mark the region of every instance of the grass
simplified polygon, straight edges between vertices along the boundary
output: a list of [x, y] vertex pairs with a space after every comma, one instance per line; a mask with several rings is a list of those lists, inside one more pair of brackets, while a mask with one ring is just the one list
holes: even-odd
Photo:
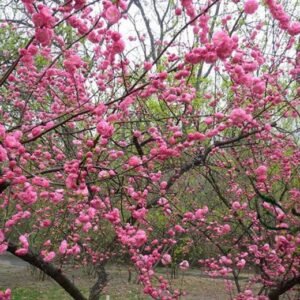
[[[17, 288], [13, 289], [12, 300], [72, 300], [72, 298], [66, 294], [63, 290], [58, 287], [45, 288], [29, 287], [24, 287], [22, 288]], [[112, 291], [112, 294], [109, 294], [111, 300], [141, 300], [148, 299], [140, 295], [139, 291], [135, 290], [127, 290], [125, 294], [120, 292], [116, 289], [115, 291]], [[106, 294], [99, 299], [102, 300], [106, 300]]]
[[53, 288], [45, 290], [40, 290], [33, 288], [23, 287], [25, 288], [17, 288], [13, 290], [12, 300], [33, 300], [37, 299], [46, 300], [55, 300], [59, 299], [64, 300], [70, 299], [69, 297], [65, 296], [63, 292], [58, 289]]
[[[58, 285], [51, 279], [47, 277], [43, 280], [38, 272], [33, 272], [29, 267], [21, 267], [0, 265], [0, 289], [12, 288], [12, 300], [72, 300], [72, 298]], [[143, 295], [142, 288], [137, 282], [136, 274], [132, 273], [132, 281], [128, 283], [128, 271], [126, 266], [121, 266], [114, 265], [106, 267], [109, 275], [109, 282], [103, 293], [101, 300], [107, 300], [106, 295], [110, 295], [110, 300], [149, 300], [150, 297]], [[228, 299], [228, 295], [224, 290], [223, 281], [201, 278], [198, 273], [182, 276], [172, 282], [172, 287], [182, 289], [188, 291], [188, 296], [182, 297], [181, 300], [224, 300]], [[95, 278], [89, 275], [82, 269], [70, 269], [68, 273], [69, 277], [74, 283], [83, 293], [87, 298], [89, 289], [95, 282]], [[166, 268], [158, 272], [168, 277]]]

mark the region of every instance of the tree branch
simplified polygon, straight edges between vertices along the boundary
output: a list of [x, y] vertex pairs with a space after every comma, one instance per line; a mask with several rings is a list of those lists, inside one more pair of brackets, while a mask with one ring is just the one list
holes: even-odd
[[14, 244], [8, 241], [8, 247], [7, 251], [32, 265], [36, 267], [42, 271], [50, 277], [62, 287], [68, 294], [72, 296], [73, 299], [78, 300], [87, 300], [80, 291], [62, 272], [62, 271], [51, 264], [43, 261], [43, 260], [39, 255], [35, 254], [30, 250], [27, 254], [20, 256], [16, 254], [18, 247]]

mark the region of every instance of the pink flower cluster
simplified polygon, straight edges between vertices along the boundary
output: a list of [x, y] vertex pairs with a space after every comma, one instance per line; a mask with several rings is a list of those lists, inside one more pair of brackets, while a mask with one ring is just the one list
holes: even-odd
[[106, 121], [103, 120], [98, 123], [96, 128], [98, 133], [104, 138], [108, 138], [111, 137], [114, 131], [114, 127]]
[[106, 19], [107, 19], [110, 24], [114, 24], [118, 22], [120, 20], [121, 16], [121, 14], [118, 9], [115, 5], [111, 5], [106, 9], [104, 14]]
[[262, 165], [258, 167], [255, 171], [255, 173], [257, 177], [257, 181], [260, 182], [265, 182], [267, 178], [267, 167], [264, 165]]
[[42, 256], [44, 261], [46, 262], [50, 262], [55, 258], [56, 254], [54, 251], [51, 251], [49, 252], [45, 250], [43, 250], [42, 252], [41, 250], [41, 254]]
[[68, 242], [65, 240], [63, 240], [60, 244], [59, 249], [58, 249], [60, 254], [63, 255], [76, 255], [80, 253], [81, 251], [81, 250], [78, 244], [76, 244], [71, 247], [69, 247]]
[[236, 125], [240, 125], [244, 123], [245, 122], [251, 122], [253, 117], [244, 110], [240, 108], [235, 108], [237, 109], [233, 109], [229, 117], [232, 123], [232, 124]]
[[288, 33], [292, 35], [296, 35], [300, 34], [300, 23], [299, 21], [291, 22], [290, 19], [289, 15], [285, 12], [283, 6], [275, 0], [266, 0], [266, 4], [267, 4], [274, 19], [278, 20], [282, 29], [287, 31]]
[[22, 256], [22, 255], [26, 255], [28, 253], [29, 249], [29, 243], [26, 235], [21, 235], [19, 238], [20, 243], [21, 241], [22, 247], [16, 250], [16, 254]]
[[172, 257], [168, 254], [167, 253], [163, 255], [161, 261], [163, 265], [167, 265], [171, 263], [172, 261]]
[[72, 74], [83, 65], [83, 61], [81, 59], [78, 55], [74, 55], [70, 54], [71, 55], [68, 55], [64, 62], [64, 66], [66, 71]]
[[113, 210], [105, 214], [104, 213], [104, 217], [108, 220], [113, 224], [119, 224], [121, 220], [120, 217], [120, 213], [118, 209], [116, 208], [113, 209]]
[[122, 244], [129, 246], [133, 248], [139, 248], [144, 245], [147, 241], [147, 235], [145, 231], [141, 229], [137, 229], [133, 227], [128, 225], [125, 229], [118, 228], [118, 235], [120, 240]]
[[187, 260], [183, 260], [179, 265], [179, 268], [184, 271], [188, 270], [189, 268], [189, 262]]
[[34, 187], [28, 183], [26, 183], [25, 186], [24, 190], [18, 194], [19, 199], [24, 203], [28, 205], [32, 205], [33, 204], [37, 201], [38, 195]]
[[224, 31], [219, 31], [215, 32], [212, 39], [215, 49], [216, 53], [219, 58], [224, 60], [224, 59], [228, 58], [236, 47], [237, 46], [236, 42], [237, 43], [236, 39], [233, 37], [229, 37], [229, 35]]
[[226, 58], [230, 57], [232, 53], [236, 48], [238, 44], [238, 39], [234, 36], [230, 37], [227, 32], [223, 31], [218, 31], [214, 33], [212, 39], [212, 43], [206, 43], [204, 47], [195, 48], [190, 52], [186, 54], [185, 58], [186, 62], [193, 64], [199, 63], [203, 61], [207, 63], [213, 63], [217, 61], [217, 59], [225, 60]]
[[128, 165], [131, 167], [136, 167], [141, 165], [142, 163], [142, 159], [137, 156], [132, 156], [128, 161]]
[[2, 229], [1, 231], [0, 229], [0, 255], [6, 251], [7, 249], [7, 242], [5, 240], [5, 236]]
[[4, 290], [6, 291], [0, 291], [0, 299], [3, 300], [11, 300], [11, 290], [9, 289]]
[[258, 8], [259, 4], [258, 4], [257, 0], [247, 0], [244, 4], [244, 10], [246, 14], [251, 14], [255, 13], [255, 12]]
[[37, 5], [38, 11], [32, 15], [32, 20], [35, 26], [35, 37], [38, 42], [43, 46], [47, 46], [50, 45], [52, 37], [53, 37], [53, 32], [52, 28], [55, 22], [55, 18], [53, 17], [50, 9], [46, 6], [42, 4]]

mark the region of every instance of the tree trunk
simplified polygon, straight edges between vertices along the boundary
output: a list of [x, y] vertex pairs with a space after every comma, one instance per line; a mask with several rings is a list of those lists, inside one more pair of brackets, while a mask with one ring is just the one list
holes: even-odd
[[63, 274], [62, 271], [51, 264], [43, 261], [43, 260], [38, 254], [34, 254], [30, 249], [27, 254], [20, 256], [16, 254], [17, 246], [10, 242], [9, 241], [7, 251], [41, 270], [50, 277], [62, 287], [73, 299], [78, 300], [87, 300], [82, 294], [78, 288]]
[[276, 289], [272, 289], [269, 294], [268, 296], [270, 300], [279, 300], [279, 296], [285, 293], [291, 289], [296, 285], [299, 285], [300, 283], [300, 276], [284, 282], [282, 282]]
[[107, 284], [108, 278], [105, 268], [105, 263], [99, 263], [95, 268], [96, 273], [98, 278], [97, 279], [96, 283], [94, 284], [90, 290], [89, 300], [99, 300], [101, 293]]

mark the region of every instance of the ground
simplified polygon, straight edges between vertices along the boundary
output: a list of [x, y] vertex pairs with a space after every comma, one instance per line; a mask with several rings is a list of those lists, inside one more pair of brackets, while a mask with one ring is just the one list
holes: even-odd
[[[11, 288], [13, 291], [13, 300], [63, 300], [72, 299], [52, 280], [46, 277], [43, 281], [40, 273], [21, 260], [9, 254], [0, 255], [0, 289]], [[223, 300], [232, 299], [225, 288], [223, 279], [211, 279], [206, 277], [197, 270], [189, 270], [188, 272], [180, 274], [179, 278], [175, 280], [176, 287], [187, 291], [187, 295], [181, 298], [185, 300]], [[139, 300], [150, 299], [143, 295], [141, 287], [137, 284], [135, 275], [133, 275], [130, 284], [128, 281], [128, 269], [124, 266], [112, 265], [107, 268], [109, 275], [109, 283], [105, 291], [105, 295], [100, 299], [107, 300]], [[82, 291], [87, 295], [89, 287], [93, 285], [94, 281], [93, 277], [88, 274], [87, 270], [77, 270], [71, 269], [69, 276]], [[165, 268], [162, 272], [167, 276], [168, 272]]]

